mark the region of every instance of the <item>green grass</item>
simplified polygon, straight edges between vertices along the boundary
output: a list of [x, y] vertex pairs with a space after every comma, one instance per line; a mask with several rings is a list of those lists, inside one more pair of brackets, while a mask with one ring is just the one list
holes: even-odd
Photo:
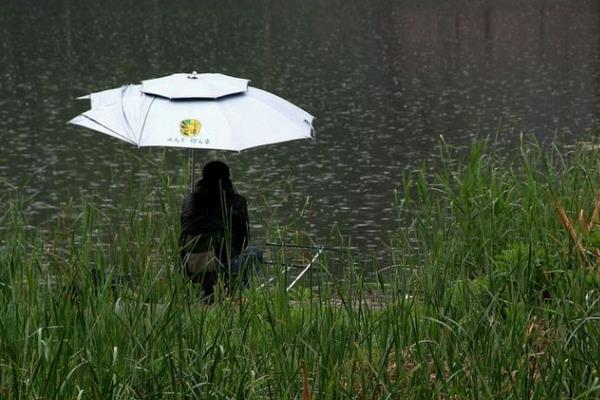
[[[241, 302], [227, 298], [213, 306], [202, 305], [178, 270], [177, 255], [178, 216], [184, 184], [158, 171], [159, 186], [149, 184], [119, 197], [111, 210], [90, 197], [81, 208], [64, 207], [51, 230], [39, 231], [30, 226], [24, 212], [28, 203], [17, 187], [3, 189], [0, 218], [0, 399], [214, 398], [353, 399], [411, 398], [446, 399], [600, 398], [600, 268], [597, 251], [600, 247], [600, 229], [592, 215], [600, 180], [598, 153], [584, 148], [546, 147], [524, 142], [510, 159], [496, 146], [480, 141], [466, 155], [442, 144], [443, 162], [433, 177], [424, 172], [407, 175], [396, 194], [399, 229], [390, 236], [390, 255], [394, 264], [386, 268], [362, 261], [352, 253], [325, 256], [317, 267], [323, 272], [306, 277], [295, 291], [284, 292], [289, 279], [278, 268], [268, 270], [278, 278], [267, 288], [246, 290]], [[293, 226], [277, 226], [269, 216], [263, 216], [266, 240], [306, 242], [306, 237]], [[94, 283], [89, 271], [93, 268], [110, 276], [100, 285]], [[270, 256], [278, 262], [291, 262], [289, 253], [273, 251]], [[130, 281], [112, 288], [111, 277], [130, 276]], [[570, 220], [559, 219], [557, 208], [564, 211]]]

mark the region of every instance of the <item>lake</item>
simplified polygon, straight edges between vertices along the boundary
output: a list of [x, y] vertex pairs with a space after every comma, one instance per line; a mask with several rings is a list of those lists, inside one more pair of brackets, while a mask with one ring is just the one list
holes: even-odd
[[185, 169], [186, 150], [135, 149], [123, 142], [65, 123], [89, 107], [76, 96], [177, 72], [219, 72], [252, 80], [250, 84], [282, 96], [315, 115], [316, 140], [289, 143], [246, 151], [239, 154], [210, 152], [198, 154], [201, 161], [225, 157], [231, 166], [238, 189], [249, 198], [253, 213], [272, 214], [282, 222], [309, 199], [302, 229], [315, 238], [325, 238], [333, 227], [364, 248], [377, 248], [399, 224], [393, 211], [394, 192], [405, 174], [425, 164], [435, 165], [440, 134], [451, 145], [467, 148], [474, 138], [492, 135], [509, 144], [525, 133], [547, 142], [557, 136], [573, 141], [597, 125], [600, 103], [600, 3], [596, 1], [361, 1], [351, 0], [229, 1], [141, 1], [8, 0], [0, 5], [0, 134], [3, 140], [0, 155], [0, 179], [23, 187], [35, 200], [29, 211], [40, 226], [51, 223], [61, 205], [95, 193], [109, 206], [116, 191], [126, 190], [131, 175], [137, 183], [149, 178], [153, 171], [132, 167], [131, 154], [150, 160], [164, 159], [174, 175]]

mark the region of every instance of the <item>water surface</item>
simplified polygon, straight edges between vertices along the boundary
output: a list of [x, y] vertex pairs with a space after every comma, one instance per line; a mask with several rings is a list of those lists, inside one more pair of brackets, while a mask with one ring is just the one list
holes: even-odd
[[[599, 97], [600, 2], [588, 0], [542, 1], [370, 1], [345, 0], [259, 1], [132, 1], [15, 0], [2, 2], [0, 17], [0, 129], [0, 178], [22, 186], [36, 201], [32, 210], [41, 225], [54, 219], [57, 207], [94, 191], [109, 205], [116, 190], [125, 190], [130, 175], [140, 182], [153, 175], [131, 159], [130, 153], [154, 161], [164, 155], [160, 149], [135, 149], [115, 139], [64, 123], [89, 106], [73, 99], [84, 94], [176, 72], [220, 72], [252, 80], [252, 85], [285, 97], [316, 116], [317, 140], [290, 143], [225, 155], [233, 170], [238, 187], [249, 199], [255, 214], [272, 214], [272, 207], [282, 205], [275, 217], [283, 221], [309, 199], [309, 208], [301, 228], [316, 238], [327, 236], [333, 225], [362, 246], [376, 249], [396, 226], [393, 193], [404, 174], [427, 162], [435, 165], [439, 135], [452, 145], [468, 147], [474, 137], [498, 134], [501, 141], [512, 142], [523, 132], [548, 141], [558, 134], [575, 140], [598, 123]], [[170, 148], [166, 155], [172, 173], [183, 170], [187, 152]], [[224, 156], [213, 151], [199, 156], [206, 160]]]

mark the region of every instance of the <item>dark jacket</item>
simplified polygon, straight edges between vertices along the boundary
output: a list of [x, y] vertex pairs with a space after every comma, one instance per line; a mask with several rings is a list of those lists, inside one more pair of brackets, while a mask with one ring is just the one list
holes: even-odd
[[[222, 190], [213, 183], [200, 181], [196, 186], [195, 191], [186, 195], [183, 204], [181, 216], [181, 225], [180, 246], [182, 246], [182, 258], [188, 253], [206, 251], [211, 246], [223, 264], [226, 265], [232, 256], [240, 254], [248, 244], [249, 238], [249, 223], [246, 199], [234, 191], [230, 181], [224, 182]], [[195, 238], [194, 246], [183, 248], [191, 238]]]

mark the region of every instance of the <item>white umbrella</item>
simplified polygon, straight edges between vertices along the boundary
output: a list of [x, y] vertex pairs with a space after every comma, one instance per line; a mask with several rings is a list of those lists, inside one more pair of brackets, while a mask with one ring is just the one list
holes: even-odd
[[262, 90], [247, 86], [249, 81], [220, 74], [175, 74], [167, 77], [144, 81], [139, 85], [129, 85], [96, 93], [82, 97], [91, 100], [91, 108], [68, 122], [104, 133], [138, 146], [165, 146], [198, 149], [213, 149], [239, 151], [263, 145], [313, 137], [313, 116], [284, 99]]

